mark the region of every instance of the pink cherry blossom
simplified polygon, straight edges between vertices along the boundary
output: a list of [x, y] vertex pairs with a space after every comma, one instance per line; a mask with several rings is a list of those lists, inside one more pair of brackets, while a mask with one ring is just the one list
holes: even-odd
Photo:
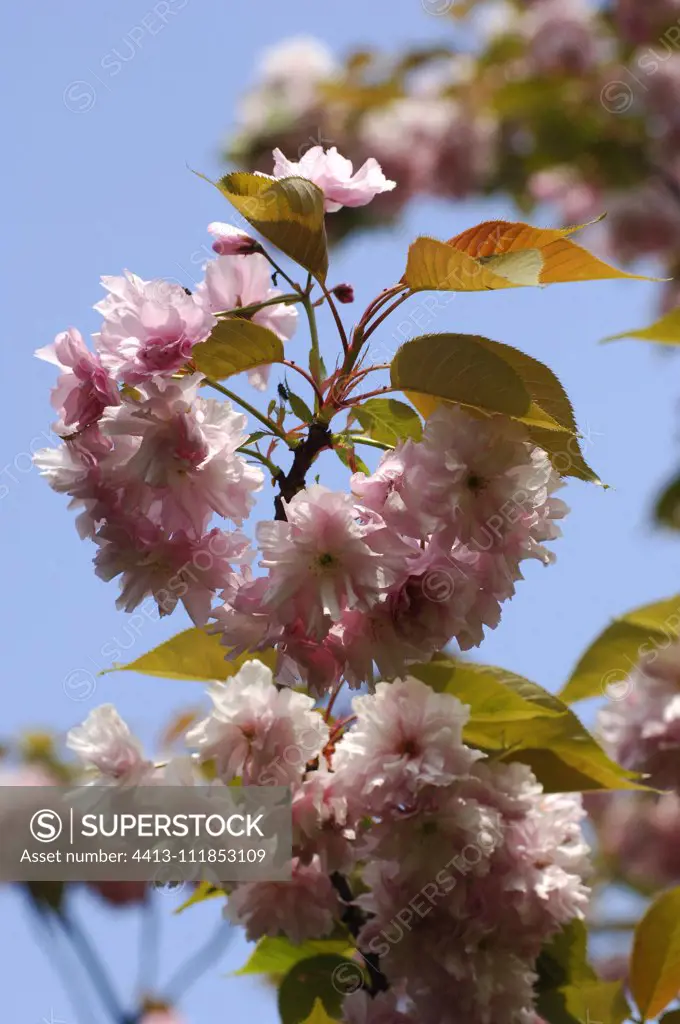
[[338, 897], [328, 876], [321, 868], [319, 860], [316, 856], [308, 865], [295, 858], [292, 863], [292, 879], [288, 881], [255, 882], [237, 885], [229, 897], [225, 913], [229, 920], [244, 926], [247, 940], [253, 941], [266, 936], [285, 935], [293, 944], [299, 944], [308, 939], [324, 937], [331, 933], [340, 908]]
[[404, 559], [412, 550], [396, 536], [390, 533], [379, 518], [367, 519], [355, 505], [349, 495], [333, 492], [320, 485], [314, 485], [296, 494], [285, 506], [287, 521], [261, 522], [257, 528], [257, 537], [263, 557], [260, 564], [269, 571], [268, 588], [264, 600], [280, 623], [287, 624], [301, 619], [310, 635], [323, 636], [332, 621], [338, 621], [345, 608], [369, 608], [403, 571]]
[[316, 771], [308, 773], [294, 793], [292, 807], [294, 838], [294, 851], [303, 863], [310, 863], [314, 857], [318, 857], [321, 868], [329, 875], [336, 871], [347, 873], [352, 869], [356, 856], [356, 847], [352, 844], [356, 834], [348, 826], [348, 805], [346, 797], [340, 793], [335, 783], [333, 774], [328, 772], [322, 763]]
[[332, 765], [347, 798], [385, 814], [389, 808], [399, 806], [425, 786], [442, 786], [450, 784], [457, 776], [468, 774], [472, 763], [482, 755], [463, 744], [461, 732], [469, 717], [469, 709], [449, 694], [438, 694], [418, 679], [409, 677], [390, 683], [378, 683], [374, 695], [355, 698], [352, 705], [358, 721], [337, 744]]
[[[197, 288], [197, 294], [211, 313], [215, 314], [242, 307], [266, 302], [283, 294], [271, 285], [271, 266], [263, 255], [256, 253], [251, 255], [223, 256], [209, 262], [205, 269], [205, 281]], [[299, 315], [294, 305], [275, 302], [252, 314], [252, 321], [271, 330], [283, 340], [289, 340], [295, 332]], [[260, 390], [264, 389], [268, 379], [269, 367], [259, 367], [249, 372], [249, 381]]]
[[143, 382], [156, 375], [167, 376], [184, 366], [190, 358], [193, 346], [207, 338], [216, 322], [211, 313], [197, 297], [188, 293], [181, 285], [161, 280], [146, 281], [126, 271], [124, 277], [105, 277], [101, 280], [109, 295], [94, 306], [104, 317], [101, 332], [95, 337], [97, 349], [103, 365], [119, 381], [133, 385]]
[[208, 227], [208, 232], [214, 236], [215, 240], [212, 245], [214, 251], [219, 255], [225, 256], [232, 255], [245, 255], [255, 253], [260, 247], [260, 243], [246, 232], [232, 225], [221, 222], [212, 222]]
[[626, 768], [649, 774], [651, 783], [656, 787], [673, 789], [680, 794], [680, 644], [675, 643], [664, 650], [656, 650], [644, 656], [623, 684], [624, 692], [622, 699], [611, 700], [599, 713], [599, 725], [604, 745], [612, 757]]
[[62, 427], [81, 430], [97, 421], [108, 406], [117, 406], [120, 401], [117, 387], [104, 368], [99, 358], [87, 349], [81, 334], [74, 327], [57, 335], [54, 343], [36, 351], [38, 357], [52, 363], [63, 371], [52, 393], [52, 404], [59, 414]]
[[161, 615], [170, 615], [180, 600], [195, 624], [203, 626], [208, 620], [214, 595], [223, 589], [225, 581], [232, 572], [232, 563], [249, 557], [249, 543], [245, 535], [212, 529], [197, 539], [181, 530], [169, 537], [149, 516], [132, 514], [101, 526], [94, 539], [100, 548], [94, 560], [96, 574], [107, 582], [121, 575], [121, 594], [116, 603], [117, 607], [129, 612], [133, 610], [148, 596], [153, 596]]
[[388, 992], [380, 992], [374, 998], [362, 988], [345, 997], [342, 1008], [342, 1021], [346, 1024], [415, 1024], [416, 1018], [409, 1013], [401, 1011], [398, 1007], [399, 1000], [394, 991]]
[[103, 431], [114, 438], [139, 437], [141, 442], [126, 464], [126, 470], [131, 479], [137, 478], [156, 491], [162, 499], [161, 523], [168, 530], [192, 529], [200, 535], [213, 511], [241, 526], [254, 504], [253, 494], [261, 488], [264, 478], [260, 469], [249, 464], [237, 451], [247, 437], [245, 416], [234, 411], [231, 403], [199, 398], [197, 394], [201, 379], [198, 375], [189, 375], [178, 381], [148, 382], [140, 397], [125, 399], [123, 405], [103, 423]]
[[215, 759], [218, 773], [225, 783], [240, 775], [246, 784], [283, 785], [300, 780], [308, 761], [318, 757], [328, 739], [328, 728], [319, 714], [313, 711], [314, 702], [312, 698], [285, 688], [277, 690], [270, 670], [258, 660], [245, 662], [236, 675], [223, 684], [216, 684], [209, 691], [214, 708], [207, 718], [192, 728], [186, 737], [189, 745], [197, 749], [203, 759]]
[[318, 186], [324, 193], [326, 212], [336, 212], [344, 206], [359, 207], [367, 205], [376, 195], [396, 188], [396, 181], [387, 180], [375, 158], [368, 158], [358, 171], [354, 172], [353, 163], [339, 153], [335, 146], [325, 151], [322, 146], [313, 146], [304, 153], [298, 162], [291, 161], [277, 148], [273, 153], [275, 161], [273, 176], [277, 178], [296, 176], [306, 178]]
[[144, 757], [141, 744], [111, 704], [106, 704], [95, 708], [81, 725], [69, 731], [66, 743], [86, 767], [95, 769], [105, 779], [123, 783], [138, 782], [152, 770], [153, 766]]

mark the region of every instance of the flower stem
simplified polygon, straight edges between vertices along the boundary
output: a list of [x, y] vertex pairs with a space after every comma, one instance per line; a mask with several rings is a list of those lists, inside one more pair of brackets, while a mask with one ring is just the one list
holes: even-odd
[[208, 385], [221, 393], [232, 401], [237, 403], [265, 426], [270, 431], [281, 439], [290, 447], [286, 433], [268, 417], [262, 413], [240, 396], [225, 387], [211, 378], [206, 377], [205, 380]]
[[227, 310], [218, 312], [216, 317], [244, 317], [257, 312], [265, 307], [282, 304], [290, 304], [297, 303], [301, 301], [299, 294], [295, 293], [283, 294], [257, 303], [253, 303], [245, 306], [240, 306]]

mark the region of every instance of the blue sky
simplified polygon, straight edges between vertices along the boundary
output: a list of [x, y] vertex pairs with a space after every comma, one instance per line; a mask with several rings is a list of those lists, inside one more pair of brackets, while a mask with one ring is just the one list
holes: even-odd
[[[116, 590], [95, 579], [90, 564], [93, 549], [78, 538], [64, 500], [51, 492], [30, 467], [29, 451], [50, 442], [52, 369], [31, 356], [70, 323], [87, 332], [96, 329], [99, 274], [117, 274], [126, 266], [145, 277], [166, 276], [192, 284], [192, 257], [205, 243], [208, 221], [233, 218], [216, 192], [188, 172], [187, 164], [214, 176], [219, 169], [218, 150], [260, 50], [290, 34], [315, 33], [340, 52], [356, 43], [394, 48], [442, 39], [444, 20], [425, 15], [416, 1], [381, 8], [354, 0], [338, 5], [292, 0], [284, 4], [228, 4], [214, 0], [173, 0], [162, 28], [150, 0], [70, 0], [68, 6], [38, 3], [8, 6], [3, 15], [3, 159], [5, 325], [3, 350], [4, 426], [0, 436], [0, 520], [4, 536], [2, 604], [4, 689], [1, 734], [43, 725], [62, 734], [99, 703], [111, 701], [150, 744], [173, 709], [196, 705], [202, 696], [198, 685], [123, 675], [97, 677], [114, 645], [134, 657], [185, 626], [182, 615], [161, 623], [148, 616], [133, 629], [114, 605]], [[644, 283], [612, 282], [453, 298], [424, 329], [477, 333], [518, 346], [548, 363], [566, 385], [589, 443], [587, 456], [611, 490], [572, 483], [564, 493], [572, 509], [554, 568], [529, 565], [527, 579], [479, 656], [524, 674], [550, 689], [559, 686], [585, 646], [613, 615], [679, 590], [680, 541], [649, 526], [648, 503], [677, 457], [678, 364], [644, 344], [597, 345], [599, 338], [651, 319], [656, 288]], [[332, 281], [351, 281], [364, 302], [401, 275], [407, 243], [418, 233], [448, 236], [489, 216], [513, 215], [505, 203], [452, 205], [433, 201], [415, 204], [401, 226], [347, 244], [334, 258]], [[76, 1020], [53, 965], [39, 951], [15, 892], [1, 891], [5, 1016], [19, 1024]], [[214, 1020], [216, 1010], [237, 1018], [244, 1008], [275, 1021], [272, 994], [248, 980], [224, 977], [246, 959], [245, 943], [234, 935], [227, 953], [183, 1003], [189, 1021]], [[104, 913], [83, 897], [88, 924], [122, 992], [135, 983], [137, 915]], [[172, 897], [159, 897], [164, 921], [163, 976], [208, 934], [217, 917], [214, 905], [171, 918]], [[397, 348], [401, 317], [376, 338], [389, 352]]]

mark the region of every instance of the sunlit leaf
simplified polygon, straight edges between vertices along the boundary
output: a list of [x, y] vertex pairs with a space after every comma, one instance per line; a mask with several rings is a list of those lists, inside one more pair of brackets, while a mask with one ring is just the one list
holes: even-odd
[[256, 947], [243, 967], [236, 971], [235, 975], [262, 974], [283, 974], [300, 961], [321, 955], [333, 954], [348, 957], [352, 954], [353, 949], [346, 938], [309, 940], [299, 944], [294, 944], [284, 937], [266, 937], [259, 940]]
[[630, 967], [630, 988], [642, 1016], [646, 1020], [657, 1017], [664, 1008], [677, 997], [680, 989], [680, 888], [675, 888], [662, 894], [655, 899], [636, 928]]
[[377, 441], [394, 446], [401, 440], [409, 438], [418, 442], [422, 435], [422, 423], [416, 412], [409, 406], [395, 399], [387, 398], [376, 398], [368, 400], [353, 410], [353, 415], [358, 421], [367, 435]]
[[520, 761], [530, 766], [547, 792], [561, 792], [641, 788], [636, 774], [626, 771], [610, 759], [572, 711], [556, 697], [534, 683], [506, 670], [456, 661], [440, 653], [428, 664], [411, 666], [411, 673], [438, 690], [452, 693], [471, 708], [470, 719], [464, 730], [464, 738], [473, 745], [495, 754], [503, 760]]
[[[344, 994], [360, 987], [363, 981], [363, 972], [358, 963], [336, 955], [326, 954], [303, 960], [292, 966], [281, 983], [278, 995], [278, 1006], [282, 1024], [300, 1024], [309, 1017], [317, 1000], [321, 1001], [326, 1011], [332, 1017], [339, 1016]], [[349, 985], [353, 981], [353, 988]]]
[[222, 379], [255, 367], [282, 361], [284, 357], [282, 342], [274, 332], [260, 325], [245, 319], [233, 317], [219, 320], [217, 324], [206, 341], [195, 345], [192, 351], [192, 359], [197, 369], [205, 375], [214, 379]]
[[224, 890], [216, 887], [211, 882], [205, 881], [201, 881], [195, 888], [190, 897], [174, 910], [174, 914], [178, 914], [191, 907], [212, 899], [225, 898], [227, 894]]
[[607, 696], [620, 700], [626, 696], [628, 684], [624, 681], [637, 664], [642, 656], [667, 647], [680, 636], [680, 594], [675, 597], [638, 608], [613, 621], [585, 652], [559, 696], [568, 704], [587, 698]]
[[598, 980], [582, 982], [539, 994], [537, 1001], [537, 1009], [541, 1017], [553, 1024], [621, 1024], [630, 1017], [630, 1010], [626, 998], [623, 984], [619, 981], [610, 982]]
[[604, 338], [603, 342], [608, 342], [630, 338], [672, 346], [680, 344], [680, 307], [672, 310], [647, 327], [635, 328]]
[[250, 224], [288, 256], [320, 280], [325, 280], [328, 264], [324, 214], [324, 193], [309, 180], [298, 177], [276, 179], [254, 173], [234, 172], [223, 177], [218, 183], [220, 190]]
[[539, 252], [542, 264], [537, 281], [522, 281], [521, 264], [517, 264], [518, 271], [508, 279], [517, 284], [545, 284], [622, 278], [642, 280], [659, 280], [625, 272], [609, 265], [572, 241], [567, 237], [590, 225], [582, 225], [558, 229], [539, 229], [521, 222], [488, 221], [468, 230], [449, 240], [447, 244], [475, 259], [484, 262], [488, 268], [499, 274], [502, 266], [508, 266], [512, 269], [513, 263], [494, 262], [494, 258], [527, 252]]
[[680, 477], [679, 477], [666, 487], [657, 500], [654, 511], [654, 518], [659, 525], [665, 526], [676, 530], [680, 529]]
[[258, 659], [273, 670], [276, 654], [271, 650], [251, 654], [247, 652], [231, 660], [225, 660], [229, 650], [220, 644], [220, 637], [215, 634], [209, 634], [202, 628], [188, 628], [128, 664], [115, 664], [104, 672], [123, 671], [134, 671], [142, 674], [164, 678], [205, 681], [225, 680], [233, 676], [247, 660]]
[[413, 290], [464, 291], [478, 291], [504, 289], [516, 286], [505, 277], [494, 274], [491, 269], [445, 242], [423, 236], [416, 239], [409, 248], [406, 269], [402, 280]]
[[327, 1013], [321, 1000], [317, 998], [311, 1013], [302, 1024], [338, 1024], [337, 1018], [331, 1018]]
[[397, 352], [391, 364], [391, 381], [393, 386], [405, 392], [424, 417], [428, 417], [443, 402], [454, 402], [485, 414], [501, 413], [530, 426], [574, 434], [576, 429], [571, 406], [559, 381], [547, 367], [516, 349], [479, 336], [455, 334], [422, 335], [405, 343]]
[[588, 961], [587, 953], [588, 935], [585, 922], [574, 918], [542, 948], [536, 966], [538, 976], [537, 991], [543, 992], [574, 984], [580, 984], [597, 980], [597, 974]]

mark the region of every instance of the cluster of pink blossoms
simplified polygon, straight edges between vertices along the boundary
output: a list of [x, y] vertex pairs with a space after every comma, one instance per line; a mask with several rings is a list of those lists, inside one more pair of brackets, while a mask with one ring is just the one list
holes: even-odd
[[316, 485], [298, 493], [286, 506], [287, 521], [259, 523], [256, 534], [265, 575], [253, 578], [248, 569], [232, 578], [224, 592], [224, 606], [215, 613], [225, 644], [236, 652], [277, 647], [281, 656], [280, 673], [292, 681], [300, 671], [313, 692], [323, 692], [343, 676], [354, 687], [371, 680], [373, 663], [385, 678], [401, 673], [409, 663], [426, 660], [454, 637], [463, 650], [482, 643], [484, 626], [494, 628], [500, 620], [500, 603], [513, 596], [523, 560], [534, 557], [547, 564], [552, 557], [543, 543], [560, 535], [556, 521], [568, 511], [564, 503], [552, 495], [562, 485], [545, 452], [529, 443], [523, 427], [501, 419], [481, 420], [455, 406], [438, 409], [427, 421], [421, 442], [408, 441], [384, 455], [374, 475], [354, 474], [351, 494], [337, 493]]
[[589, 798], [589, 808], [597, 829], [602, 854], [617, 865], [617, 874], [643, 889], [651, 889], [677, 882], [680, 878], [680, 644], [674, 643], [663, 649], [654, 650], [643, 656], [637, 666], [622, 684], [622, 699], [612, 700], [599, 712], [599, 728], [603, 744], [611, 756], [626, 768], [646, 774], [650, 785], [666, 792], [659, 794], [597, 794]]
[[[329, 728], [309, 696], [276, 687], [271, 671], [257, 661], [250, 661], [228, 682], [211, 687], [212, 712], [188, 733], [187, 742], [199, 761], [211, 761], [218, 774], [217, 784], [230, 784], [237, 776], [250, 784], [286, 784], [292, 787], [294, 844], [291, 881], [238, 883], [232, 887], [225, 911], [231, 920], [244, 926], [248, 939], [284, 935], [295, 943], [328, 936], [337, 928], [348, 905], [334, 883], [337, 874], [360, 873], [364, 892], [353, 901], [366, 920], [356, 939], [363, 956], [372, 957], [395, 989], [372, 1000], [365, 991], [347, 997], [343, 1018], [350, 1024], [469, 1021], [473, 1024], [533, 1024], [534, 964], [542, 945], [567, 922], [582, 915], [587, 899], [588, 851], [579, 828], [583, 813], [579, 796], [546, 795], [526, 765], [488, 762], [484, 754], [465, 745], [461, 734], [470, 712], [454, 695], [436, 693], [414, 677], [378, 684], [374, 694], [353, 699], [355, 723], [332, 743]], [[71, 732], [68, 743], [101, 780], [117, 785], [153, 781], [153, 770], [131, 733], [110, 707], [94, 710], [82, 727]], [[184, 761], [162, 769], [164, 780], [186, 770]]]
[[[549, 199], [566, 224], [585, 223], [608, 211], [608, 219], [593, 235], [604, 254], [627, 263], [653, 256], [667, 266], [672, 276], [680, 258], [680, 171], [680, 59], [678, 39], [679, 0], [617, 0], [603, 7], [583, 0], [490, 0], [476, 4], [465, 33], [468, 50], [449, 53], [436, 46], [428, 59], [417, 51], [394, 58], [380, 52], [355, 66], [350, 60], [344, 67], [324, 45], [315, 39], [290, 39], [264, 54], [256, 84], [243, 100], [240, 132], [230, 147], [230, 157], [257, 171], [265, 166], [272, 136], [285, 139], [284, 149], [301, 153], [317, 138], [338, 140], [344, 152], [362, 162], [370, 153], [400, 186], [397, 193], [384, 191], [368, 222], [395, 217], [415, 195], [461, 198], [508, 190], [526, 206]], [[540, 95], [545, 85], [558, 117], [578, 119], [585, 108], [592, 117], [569, 147], [557, 145], [544, 106], [518, 102], [518, 96]], [[590, 148], [595, 137], [604, 140], [615, 158], [585, 161], [577, 155]], [[665, 309], [677, 305], [677, 287], [669, 284], [662, 299]]]

